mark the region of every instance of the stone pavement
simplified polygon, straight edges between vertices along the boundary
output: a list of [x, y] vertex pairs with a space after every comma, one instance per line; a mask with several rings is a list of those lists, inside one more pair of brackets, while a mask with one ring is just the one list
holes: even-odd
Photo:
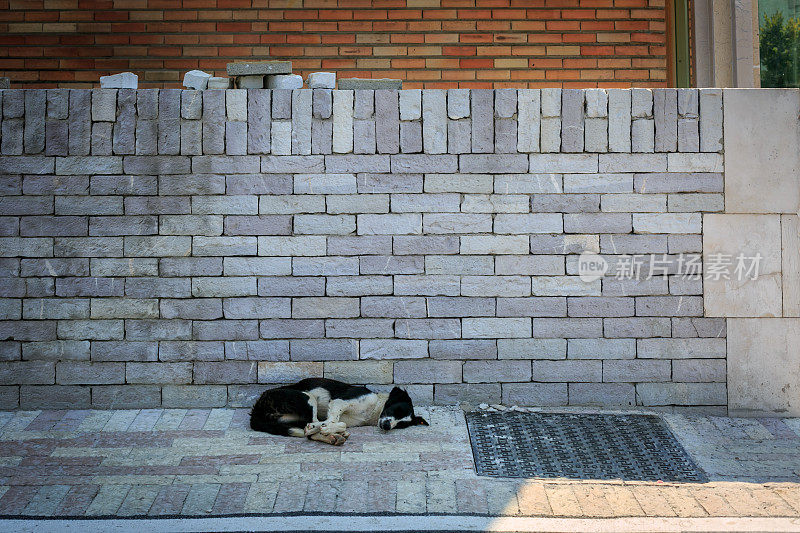
[[382, 434], [375, 428], [353, 428], [350, 440], [341, 448], [302, 439], [282, 438], [253, 432], [247, 427], [248, 411], [236, 409], [0, 412], [0, 516], [209, 516], [251, 513], [347, 513], [479, 515], [518, 517], [800, 517], [800, 419], [740, 419], [694, 415], [663, 415], [679, 439], [712, 480], [704, 485], [633, 481], [551, 480], [500, 480], [475, 475], [462, 410], [455, 408], [439, 407], [422, 410], [432, 425]]

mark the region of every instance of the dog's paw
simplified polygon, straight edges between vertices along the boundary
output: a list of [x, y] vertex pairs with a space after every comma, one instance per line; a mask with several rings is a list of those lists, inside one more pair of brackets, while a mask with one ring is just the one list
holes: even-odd
[[334, 442], [331, 443], [335, 446], [340, 446], [344, 444], [347, 440], [347, 436], [343, 434], [333, 434], [330, 436], [334, 437]]
[[347, 425], [343, 422], [333, 422], [321, 425], [320, 431], [324, 434], [341, 434], [345, 432]]
[[305, 436], [315, 435], [313, 434], [319, 433], [323, 425], [321, 422], [314, 422], [306, 425], [304, 430]]

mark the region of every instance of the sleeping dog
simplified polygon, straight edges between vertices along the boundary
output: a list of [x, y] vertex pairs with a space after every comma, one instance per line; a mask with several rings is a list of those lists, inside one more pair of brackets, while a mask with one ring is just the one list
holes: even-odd
[[254, 405], [250, 417], [250, 425], [253, 430], [284, 436], [304, 437], [334, 445], [342, 445], [349, 435], [345, 428], [352, 426], [378, 425], [382, 430], [400, 429], [414, 425], [430, 425], [423, 418], [415, 415], [411, 399], [407, 392], [395, 386], [389, 394], [375, 393], [363, 386], [353, 385], [325, 378], [309, 378], [294, 384], [265, 391]]

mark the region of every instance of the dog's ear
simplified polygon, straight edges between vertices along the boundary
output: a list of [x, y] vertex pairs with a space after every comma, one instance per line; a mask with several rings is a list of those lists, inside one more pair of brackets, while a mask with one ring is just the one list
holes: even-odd
[[412, 425], [416, 425], [429, 426], [430, 424], [422, 417], [418, 416], [414, 416], [412, 420]]

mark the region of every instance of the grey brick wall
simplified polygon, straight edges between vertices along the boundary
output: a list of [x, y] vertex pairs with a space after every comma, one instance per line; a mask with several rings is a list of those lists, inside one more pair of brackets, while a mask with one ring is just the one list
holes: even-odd
[[[391, 91], [265, 90], [194, 91], [150, 90], [0, 90], [0, 396], [12, 399], [5, 407], [170, 407], [247, 405], [267, 386], [311, 376], [327, 376], [383, 388], [403, 383], [420, 402], [490, 401], [538, 405], [640, 405], [664, 408], [723, 407], [726, 403], [725, 320], [703, 317], [702, 280], [688, 276], [681, 254], [697, 258], [702, 252], [702, 213], [723, 210], [722, 100], [720, 90], [423, 90]], [[665, 267], [649, 279], [615, 279], [614, 267], [643, 254], [656, 254]], [[586, 251], [600, 254], [611, 267], [604, 277], [587, 283], [578, 276], [578, 255]]]

